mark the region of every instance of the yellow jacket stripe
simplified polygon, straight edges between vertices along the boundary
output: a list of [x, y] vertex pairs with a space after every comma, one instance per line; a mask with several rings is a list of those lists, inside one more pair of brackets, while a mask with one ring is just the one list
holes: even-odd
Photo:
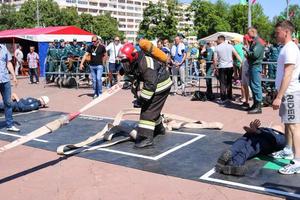
[[155, 122], [150, 121], [146, 120], [140, 120], [139, 123], [138, 127], [139, 126], [141, 128], [153, 130], [155, 129]]
[[160, 92], [170, 87], [171, 87], [172, 83], [172, 80], [169, 78], [167, 79], [166, 80], [162, 82], [157, 84], [157, 87], [155, 92]]
[[142, 89], [141, 92], [140, 96], [144, 98], [149, 100], [150, 99], [151, 99], [154, 93], [154, 92], [149, 91], [144, 89]]
[[153, 69], [154, 69], [154, 63], [152, 58], [147, 56], [145, 56], [147, 64], [147, 67]]

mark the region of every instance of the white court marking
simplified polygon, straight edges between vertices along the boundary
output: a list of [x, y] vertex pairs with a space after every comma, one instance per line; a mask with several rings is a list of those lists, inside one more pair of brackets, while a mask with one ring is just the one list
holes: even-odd
[[300, 198], [300, 195], [295, 193], [287, 192], [279, 190], [273, 189], [257, 186], [249, 185], [235, 182], [212, 178], [210, 176], [215, 173], [215, 169], [213, 168], [198, 179], [203, 180], [217, 183], [221, 183], [227, 185], [235, 186], [248, 189], [265, 192], [268, 193], [276, 194], [286, 196], [298, 198]]
[[[147, 156], [139, 154], [132, 153], [121, 151], [105, 148], [100, 148], [96, 150], [100, 151], [103, 151], [120, 154], [129, 156], [142, 158], [150, 160], [154, 160], [156, 161], [180, 149], [191, 144], [196, 141], [204, 137], [205, 137], [205, 135], [187, 132], [173, 131], [168, 131], [175, 134], [189, 135], [194, 136], [196, 137], [188, 141], [175, 147], [168, 150], [158, 155], [154, 156]], [[96, 116], [92, 115], [80, 115], [80, 118], [85, 119], [101, 121], [104, 119], [112, 119], [114, 118]], [[2, 132], [0, 130], [0, 134], [19, 138], [24, 137], [21, 135], [14, 134]], [[34, 139], [32, 140], [45, 143], [49, 143], [49, 141], [40, 139]], [[19, 113], [20, 115], [22, 114], [26, 114], [34, 112], [37, 112], [35, 111], [31, 111], [33, 112], [23, 113]]]
[[[205, 137], [205, 135], [187, 132], [173, 131], [169, 131], [169, 132], [177, 134], [188, 135], [194, 136], [196, 137], [186, 142], [171, 149], [167, 150], [167, 151], [155, 156], [147, 156], [139, 154], [132, 153], [121, 151], [111, 149], [107, 148], [100, 148], [96, 150], [120, 154], [135, 157], [142, 158], [150, 160], [154, 160], [156, 161], [178, 150], [193, 143], [194, 142], [204, 137]], [[105, 119], [113, 120], [115, 118], [107, 117], [103, 117], [92, 115], [88, 115], [82, 114], [79, 116], [83, 119], [86, 119], [97, 120], [101, 121]]]
[[[38, 110], [33, 110], [35, 111], [26, 112], [22, 113], [22, 112], [14, 114], [13, 115], [13, 116], [17, 116], [30, 114], [33, 113], [38, 112]], [[6, 116], [1, 116], [0, 119], [4, 119], [5, 117]]]
[[[2, 135], [4, 135], [20, 138], [25, 136], [26, 135], [22, 136], [24, 135], [20, 135], [9, 133], [4, 132], [0, 131], [1, 136]], [[49, 141], [40, 139], [34, 139], [32, 140], [44, 143], [49, 143]]]

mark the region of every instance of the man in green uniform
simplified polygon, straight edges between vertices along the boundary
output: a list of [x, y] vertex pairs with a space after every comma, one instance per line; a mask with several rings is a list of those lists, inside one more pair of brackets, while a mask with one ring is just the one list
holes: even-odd
[[[268, 54], [268, 61], [271, 62], [277, 62], [278, 57], [279, 55], [280, 49], [280, 45], [276, 44], [275, 44], [270, 47], [270, 50]], [[271, 79], [275, 79], [276, 77], [276, 64], [269, 64], [268, 67], [268, 78]], [[275, 91], [275, 83], [273, 82], [268, 82], [267, 85], [267, 89], [270, 91]]]
[[[57, 50], [55, 46], [55, 44], [57, 41], [58, 40], [54, 40], [54, 42], [50, 42], [49, 45], [47, 53], [47, 67], [46, 72], [55, 72], [57, 69]], [[50, 77], [54, 77], [51, 75], [46, 75], [46, 81], [49, 82], [53, 81], [54, 79]]]
[[262, 101], [262, 90], [261, 81], [262, 63], [264, 55], [265, 42], [258, 36], [257, 29], [256, 29], [252, 27], [248, 29], [248, 34], [252, 39], [249, 49], [246, 49], [246, 56], [248, 60], [249, 64], [249, 83], [253, 96], [253, 104], [248, 110], [248, 114], [258, 114], [262, 113], [261, 105]]

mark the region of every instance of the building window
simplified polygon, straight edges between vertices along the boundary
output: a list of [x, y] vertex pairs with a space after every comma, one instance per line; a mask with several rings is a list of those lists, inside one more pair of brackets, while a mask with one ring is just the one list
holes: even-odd
[[127, 5], [127, 9], [130, 10], [134, 10], [134, 7], [128, 6]]
[[127, 14], [124, 12], [118, 12], [119, 15], [125, 16]]
[[97, 13], [99, 11], [96, 9], [89, 9], [89, 11], [93, 13]]
[[125, 0], [118, 0], [119, 3], [125, 3]]
[[127, 1], [128, 4], [133, 4], [133, 1]]
[[87, 12], [89, 10], [85, 8], [78, 8], [78, 11], [81, 12]]
[[78, 3], [81, 4], [85, 4], [85, 5], [89, 3], [85, 1], [81, 1], [79, 0]]
[[98, 6], [98, 3], [94, 2], [89, 2], [89, 5], [94, 6]]
[[127, 25], [127, 28], [134, 28], [134, 26], [132, 25]]
[[119, 18], [119, 21], [122, 22], [126, 22], [126, 19], [124, 18]]
[[135, 5], [141, 5], [141, 2], [137, 2], [136, 0]]
[[120, 6], [117, 7], [123, 10], [125, 10], [125, 6], [118, 5]]
[[100, 3], [100, 7], [107, 7], [107, 4], [105, 3]]
[[127, 22], [134, 22], [134, 19], [127, 19]]

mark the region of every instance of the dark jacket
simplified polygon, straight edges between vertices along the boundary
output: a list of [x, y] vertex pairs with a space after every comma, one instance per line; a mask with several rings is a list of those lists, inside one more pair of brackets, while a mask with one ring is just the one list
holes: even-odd
[[171, 87], [172, 83], [170, 76], [164, 64], [159, 62], [151, 57], [147, 56], [141, 51], [138, 51], [139, 55], [137, 60], [133, 64], [134, 66], [132, 72], [129, 74], [134, 76], [134, 80], [138, 82], [143, 82], [143, 87], [141, 88], [141, 92], [140, 97], [142, 100], [147, 101], [151, 99], [154, 94], [157, 94], [162, 92], [165, 91]]

